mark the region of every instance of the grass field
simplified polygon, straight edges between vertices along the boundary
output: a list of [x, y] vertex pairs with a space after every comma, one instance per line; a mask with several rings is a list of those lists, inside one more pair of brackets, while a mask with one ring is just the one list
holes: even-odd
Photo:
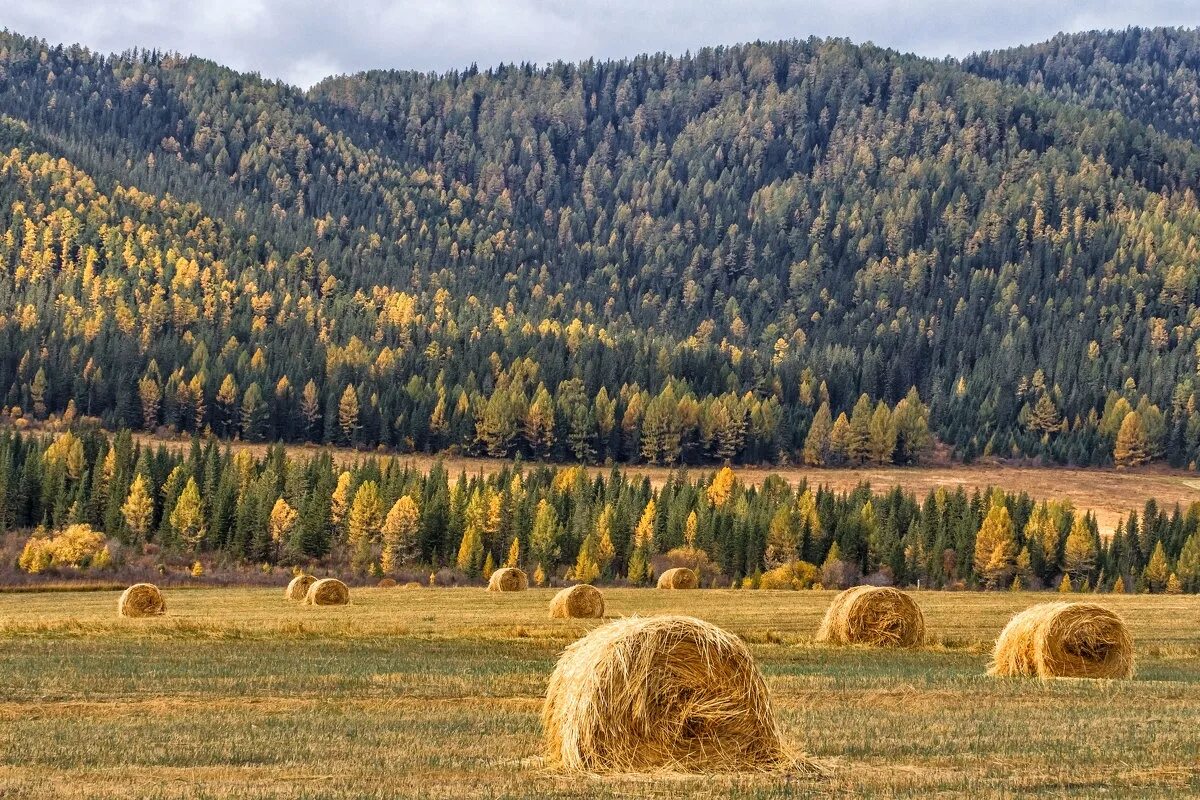
[[1073, 797], [1176, 797], [1200, 794], [1200, 598], [1192, 596], [1104, 596], [1100, 599], [1124, 615], [1137, 639], [1138, 677], [1124, 682], [1001, 680], [983, 676], [989, 645], [1013, 611], [1053, 597], [1033, 594], [919, 593], [936, 645], [922, 651], [894, 652], [816, 647], [810, 640], [832, 593], [608, 590], [609, 615], [687, 612], [725, 626], [749, 641], [768, 679], [786, 737], [825, 768], [822, 778], [586, 779], [556, 775], [541, 766], [539, 712], [546, 680], [560, 649], [595, 623], [547, 619], [548, 590], [498, 596], [479, 589], [355, 590], [350, 608], [307, 608], [285, 602], [280, 590], [242, 589], [179, 590], [169, 593], [167, 618], [119, 620], [114, 592], [0, 595], [0, 797], [380, 798], [689, 797], [1004, 797], [1033, 794]]

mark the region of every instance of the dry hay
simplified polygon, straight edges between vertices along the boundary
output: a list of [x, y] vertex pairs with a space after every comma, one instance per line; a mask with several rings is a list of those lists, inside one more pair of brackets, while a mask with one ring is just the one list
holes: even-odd
[[562, 590], [555, 595], [550, 604], [550, 618], [602, 618], [604, 614], [604, 600], [600, 591], [590, 584], [579, 584]]
[[685, 567], [679, 567], [666, 570], [660, 576], [657, 583], [658, 589], [696, 589], [698, 585], [698, 575], [692, 570]]
[[528, 590], [528, 579], [525, 573], [520, 569], [508, 567], [499, 569], [492, 573], [486, 590], [496, 592], [514, 592]]
[[816, 642], [839, 645], [856, 644], [880, 647], [919, 647], [925, 643], [925, 623], [922, 611], [907, 593], [888, 587], [859, 586], [844, 591], [837, 595], [825, 614], [816, 636]]
[[1133, 642], [1124, 621], [1114, 612], [1097, 604], [1081, 602], [1051, 602], [1032, 607], [1014, 615], [997, 639], [988, 673], [995, 676], [1036, 676], [1042, 678], [1130, 678], [1134, 672]]
[[398, 584], [396, 580], [389, 577], [385, 577], [378, 582], [377, 587], [384, 589], [395, 588]]
[[118, 610], [120, 615], [126, 617], [144, 617], [161, 615], [165, 614], [166, 606], [165, 599], [161, 592], [155, 585], [148, 583], [137, 583], [126, 588], [120, 596], [118, 603]]
[[301, 574], [296, 576], [290, 581], [285, 590], [285, 599], [293, 601], [304, 601], [310, 586], [318, 580], [313, 575]]
[[326, 578], [314, 582], [309, 588], [304, 601], [306, 605], [332, 606], [349, 604], [350, 600], [348, 587], [342, 581], [332, 578]]
[[411, 581], [404, 584], [401, 588], [408, 590], [420, 589], [424, 588], [422, 584], [415, 581]]
[[737, 637], [709, 623], [685, 615], [619, 619], [597, 628], [565, 649], [551, 677], [542, 714], [547, 761], [568, 771], [591, 773], [670, 772], [695, 773], [770, 771], [786, 769], [799, 764], [784, 744], [772, 712], [767, 686], [746, 645]]

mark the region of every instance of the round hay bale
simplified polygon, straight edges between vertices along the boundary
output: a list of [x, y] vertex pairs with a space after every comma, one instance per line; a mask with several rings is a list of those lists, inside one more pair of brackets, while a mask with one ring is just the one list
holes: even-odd
[[159, 589], [155, 585], [148, 583], [137, 583], [124, 590], [120, 596], [118, 603], [118, 610], [120, 615], [126, 617], [144, 617], [161, 615], [165, 614], [166, 608], [165, 598]]
[[338, 579], [326, 578], [314, 582], [309, 588], [304, 601], [306, 605], [328, 606], [345, 605], [349, 604], [350, 600], [348, 587]]
[[590, 584], [579, 584], [559, 591], [552, 599], [550, 605], [550, 618], [602, 618], [604, 614], [604, 600], [600, 591]]
[[378, 582], [377, 587], [385, 589], [394, 588], [398, 585], [397, 581], [394, 579], [389, 577], [385, 577]]
[[305, 598], [310, 587], [317, 579], [313, 576], [305, 574], [301, 574], [296, 576], [290, 581], [285, 590], [285, 599], [293, 601], [303, 601]]
[[1033, 676], [1041, 678], [1130, 678], [1134, 673], [1133, 642], [1124, 621], [1114, 612], [1097, 604], [1081, 602], [1051, 602], [1032, 607], [1015, 615], [1005, 627], [996, 642], [987, 674], [1006, 677]]
[[684, 567], [679, 567], [666, 570], [659, 577], [656, 588], [663, 589], [697, 589], [699, 580], [696, 573], [691, 569]]
[[816, 636], [816, 642], [839, 645], [858, 644], [879, 647], [919, 647], [925, 643], [925, 623], [922, 611], [907, 593], [888, 587], [859, 586], [844, 591], [837, 595], [825, 614]]
[[511, 592], [528, 590], [528, 578], [522, 570], [515, 568], [501, 568], [492, 573], [489, 580], [487, 590], [497, 592]]
[[420, 583], [415, 581], [411, 581], [405, 584], [401, 587], [407, 590], [422, 589], [423, 585]]
[[550, 679], [542, 715], [547, 761], [571, 772], [606, 773], [666, 771], [696, 773], [770, 771], [787, 768], [798, 763], [783, 743], [772, 709], [767, 686], [748, 648], [739, 638], [701, 620], [683, 615], [620, 619], [597, 628], [565, 649]]

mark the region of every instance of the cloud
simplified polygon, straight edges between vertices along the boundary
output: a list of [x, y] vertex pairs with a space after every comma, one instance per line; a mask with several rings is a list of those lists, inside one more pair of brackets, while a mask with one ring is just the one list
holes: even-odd
[[80, 43], [106, 53], [142, 46], [199, 55], [226, 65], [307, 86], [327, 75], [376, 68], [440, 70], [513, 62], [614, 58], [660, 51], [679, 53], [709, 45], [817, 36], [839, 36], [937, 57], [1040, 41], [1060, 31], [1195, 23], [1194, 0], [1075, 0], [1057, 3], [1044, 0], [809, 0], [761, 0], [694, 2], [679, 0], [507, 0], [366, 0], [333, 4], [314, 0], [77, 0], [17, 0], [0, 11], [0, 26], [58, 43]]

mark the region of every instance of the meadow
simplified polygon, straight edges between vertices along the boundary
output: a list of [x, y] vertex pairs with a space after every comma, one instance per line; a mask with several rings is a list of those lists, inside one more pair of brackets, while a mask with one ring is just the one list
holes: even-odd
[[117, 618], [115, 591], [0, 594], [0, 797], [294, 798], [895, 797], [1005, 797], [1028, 794], [1067, 797], [1176, 797], [1200, 792], [1200, 596], [1102, 596], [1099, 601], [1123, 614], [1135, 636], [1139, 673], [1130, 682], [996, 679], [984, 676], [990, 644], [1013, 612], [1053, 597], [1026, 593], [917, 593], [935, 643], [918, 651], [895, 652], [816, 646], [811, 639], [833, 592], [785, 592], [606, 590], [609, 616], [687, 612], [725, 627], [747, 640], [766, 675], [787, 740], [819, 764], [819, 776], [584, 778], [555, 774], [541, 764], [539, 712], [547, 678], [561, 648], [599, 622], [547, 618], [551, 590], [492, 595], [480, 589], [355, 589], [350, 607], [313, 608], [285, 602], [280, 588], [170, 590], [167, 617], [135, 620]]

